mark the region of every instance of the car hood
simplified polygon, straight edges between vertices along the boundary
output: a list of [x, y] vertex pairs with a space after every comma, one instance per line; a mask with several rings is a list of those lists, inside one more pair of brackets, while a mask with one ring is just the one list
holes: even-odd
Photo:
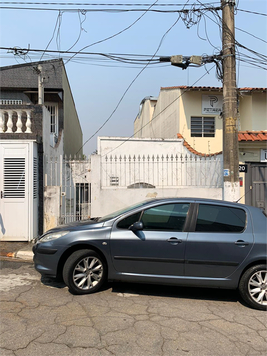
[[72, 222], [67, 224], [61, 225], [50, 230], [45, 233], [46, 234], [53, 232], [68, 230], [71, 231], [82, 230], [93, 229], [103, 227], [104, 223], [103, 222], [99, 222], [99, 223], [95, 220], [82, 220], [84, 221]]

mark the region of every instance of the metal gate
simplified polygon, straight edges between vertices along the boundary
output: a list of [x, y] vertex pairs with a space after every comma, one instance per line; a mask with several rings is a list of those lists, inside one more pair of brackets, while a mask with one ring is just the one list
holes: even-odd
[[59, 199], [55, 199], [55, 204], [59, 204], [59, 224], [63, 224], [75, 221], [87, 219], [91, 216], [91, 163], [90, 159], [74, 159], [60, 156], [59, 158], [52, 158], [45, 157], [45, 173], [44, 177], [45, 187], [56, 187], [60, 195]]
[[247, 194], [246, 197], [246, 204], [261, 208], [266, 211], [267, 211], [267, 163], [248, 163], [248, 172], [246, 176], [246, 181], [245, 185]]

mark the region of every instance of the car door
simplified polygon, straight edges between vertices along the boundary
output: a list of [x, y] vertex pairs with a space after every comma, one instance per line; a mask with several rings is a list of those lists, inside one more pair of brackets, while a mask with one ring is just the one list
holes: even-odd
[[224, 278], [232, 274], [245, 259], [252, 247], [253, 243], [253, 235], [250, 216], [246, 209], [224, 205], [208, 204], [200, 204], [196, 207], [198, 210], [195, 231], [188, 234], [188, 239], [186, 243], [185, 266], [185, 275], [191, 277]]
[[[133, 215], [127, 217], [114, 224], [111, 234], [111, 250], [114, 267], [118, 272], [135, 274], [159, 276], [182, 276], [184, 273], [184, 262], [185, 244], [187, 236], [187, 232], [183, 232], [187, 217], [190, 204], [186, 203], [168, 204], [155, 206]], [[128, 229], [131, 223], [140, 220], [143, 224], [143, 230], [134, 232]]]

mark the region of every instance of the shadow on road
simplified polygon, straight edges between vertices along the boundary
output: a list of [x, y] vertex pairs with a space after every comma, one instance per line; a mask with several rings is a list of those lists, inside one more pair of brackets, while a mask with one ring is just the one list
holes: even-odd
[[156, 285], [139, 284], [125, 283], [110, 283], [108, 287], [112, 288], [112, 292], [117, 293], [121, 293], [141, 295], [148, 295], [160, 297], [179, 298], [187, 299], [208, 300], [220, 301], [231, 302], [236, 302], [240, 300], [238, 290], [228, 290], [218, 289], [202, 288], [184, 287]]
[[41, 279], [41, 283], [45, 285], [46, 286], [52, 287], [60, 289], [64, 288], [68, 288], [67, 287], [63, 281], [64, 280], [52, 278], [42, 276]]
[[[111, 293], [116, 293], [136, 295], [144, 295], [157, 297], [174, 298], [188, 299], [201, 300], [208, 300], [228, 302], [235, 302], [239, 301], [242, 305], [243, 304], [240, 299], [239, 294], [237, 290], [232, 290], [216, 289], [204, 288], [182, 287], [161, 285], [145, 284], [118, 282], [111, 282], [105, 284], [101, 289], [102, 293], [104, 291], [110, 290]], [[52, 278], [46, 277], [41, 277], [41, 283], [47, 286], [56, 288], [61, 289], [67, 287], [62, 280], [57, 280]]]

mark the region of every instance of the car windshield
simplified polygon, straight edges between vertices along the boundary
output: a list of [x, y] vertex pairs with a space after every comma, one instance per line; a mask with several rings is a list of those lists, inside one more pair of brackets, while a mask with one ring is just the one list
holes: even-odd
[[108, 215], [102, 217], [98, 219], [98, 222], [104, 222], [122, 214], [127, 213], [129, 211], [133, 210], [133, 209], [141, 207], [145, 205], [150, 201], [147, 200], [127, 207], [114, 212]]

